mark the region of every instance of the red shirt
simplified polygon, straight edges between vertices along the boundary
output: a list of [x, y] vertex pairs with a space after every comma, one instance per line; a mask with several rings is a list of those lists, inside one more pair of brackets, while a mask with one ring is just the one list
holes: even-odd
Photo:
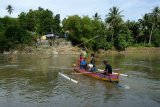
[[78, 67], [83, 60], [83, 57], [79, 57], [78, 64], [77, 63]]

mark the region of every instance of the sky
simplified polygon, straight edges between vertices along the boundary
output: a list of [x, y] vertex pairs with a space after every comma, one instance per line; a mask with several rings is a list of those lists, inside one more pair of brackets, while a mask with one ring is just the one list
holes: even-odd
[[101, 16], [102, 20], [104, 20], [109, 11], [109, 9], [113, 7], [114, 6], [118, 7], [122, 12], [121, 14], [124, 15], [123, 19], [126, 20], [134, 20], [136, 21], [141, 18], [146, 13], [147, 13], [151, 12], [154, 7], [159, 6], [160, 6], [160, 0], [0, 0], [0, 17], [5, 17], [3, 16], [9, 15], [5, 8], [9, 5], [11, 5], [12, 6], [14, 10], [12, 14], [11, 13], [11, 17], [18, 17], [18, 15], [22, 12], [28, 12], [30, 8], [34, 10], [39, 8], [37, 7], [42, 7], [42, 8], [51, 10], [52, 11], [54, 15], [59, 14], [60, 14], [61, 18], [61, 20], [66, 17], [73, 15], [77, 15], [82, 16], [87, 15], [90, 17], [92, 17], [96, 12]]

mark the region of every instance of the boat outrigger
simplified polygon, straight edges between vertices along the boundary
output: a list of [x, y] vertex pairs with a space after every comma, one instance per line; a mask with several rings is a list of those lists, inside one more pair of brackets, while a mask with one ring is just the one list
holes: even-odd
[[76, 67], [73, 69], [77, 72], [81, 73], [90, 77], [91, 77], [102, 80], [112, 82], [117, 82], [118, 84], [119, 80], [119, 74], [118, 73], [116, 74], [102, 75], [104, 74], [93, 72], [91, 72], [84, 69], [78, 68], [80, 67]]

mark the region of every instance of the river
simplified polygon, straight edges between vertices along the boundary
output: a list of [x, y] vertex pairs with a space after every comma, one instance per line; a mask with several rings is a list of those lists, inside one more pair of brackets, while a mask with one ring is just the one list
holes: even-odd
[[[146, 53], [122, 54], [107, 55], [102, 55], [97, 58], [97, 65], [101, 65], [102, 59], [107, 59], [112, 66], [115, 72], [120, 72], [129, 75], [128, 77], [121, 76], [120, 79], [119, 86], [115, 83], [111, 83], [99, 80], [85, 76], [81, 74], [72, 74], [73, 70], [73, 64], [75, 63], [77, 56], [67, 55], [53, 55], [48, 58], [44, 59], [38, 57], [34, 55], [15, 55], [15, 59], [11, 61], [7, 61], [7, 55], [0, 54], [0, 107], [118, 107], [160, 107], [160, 52], [144, 52]], [[78, 81], [78, 84], [76, 84], [62, 77], [62, 76], [57, 73], [60, 72]]]

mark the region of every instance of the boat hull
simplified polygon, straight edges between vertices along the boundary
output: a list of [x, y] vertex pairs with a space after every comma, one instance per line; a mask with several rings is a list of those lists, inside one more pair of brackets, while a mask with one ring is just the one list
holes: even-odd
[[84, 69], [80, 69], [79, 67], [75, 67], [74, 70], [77, 72], [81, 73], [90, 77], [102, 80], [112, 82], [119, 82], [119, 74], [114, 74], [104, 75], [100, 73], [96, 73], [88, 71]]

